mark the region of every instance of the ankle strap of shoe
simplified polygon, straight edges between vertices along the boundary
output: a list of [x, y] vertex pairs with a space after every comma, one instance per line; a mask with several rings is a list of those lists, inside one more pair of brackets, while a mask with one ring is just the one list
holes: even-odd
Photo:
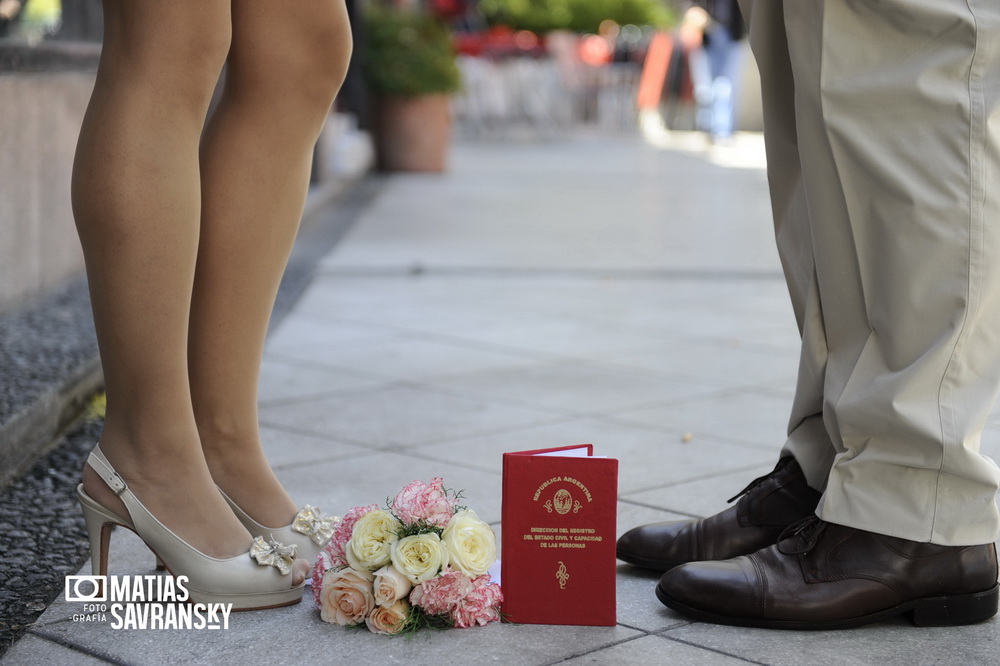
[[101, 451], [98, 444], [93, 450], [88, 458], [88, 463], [98, 474], [107, 485], [119, 496], [129, 488], [126, 483], [121, 477], [111, 466]]

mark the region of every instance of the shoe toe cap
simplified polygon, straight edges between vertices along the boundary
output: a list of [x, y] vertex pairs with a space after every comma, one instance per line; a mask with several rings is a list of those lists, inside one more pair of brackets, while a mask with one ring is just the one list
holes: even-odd
[[643, 567], [661, 571], [666, 571], [686, 560], [676, 552], [679, 544], [678, 537], [688, 524], [688, 521], [652, 524], [631, 529], [618, 539], [616, 547], [617, 557], [626, 562]]
[[736, 616], [746, 613], [754, 607], [756, 595], [752, 566], [744, 556], [730, 560], [687, 563], [670, 570], [661, 577], [657, 589], [657, 595], [664, 604], [682, 612], [693, 610], [717, 615]]

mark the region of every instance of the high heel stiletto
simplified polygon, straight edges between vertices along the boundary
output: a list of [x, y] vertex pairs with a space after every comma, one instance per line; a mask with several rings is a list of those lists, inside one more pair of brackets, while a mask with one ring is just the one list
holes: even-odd
[[83, 511], [92, 551], [92, 571], [94, 575], [107, 575], [109, 542], [112, 526], [117, 524], [135, 532], [172, 574], [188, 576], [187, 588], [192, 601], [199, 603], [231, 603], [233, 610], [263, 609], [290, 605], [301, 601], [304, 583], [293, 585], [291, 571], [297, 550], [295, 546], [284, 546], [257, 536], [248, 554], [222, 559], [205, 555], [180, 538], [153, 516], [131, 491], [97, 446], [90, 455], [88, 463], [121, 499], [127, 508], [128, 517], [118, 515], [97, 502], [79, 485], [76, 491]]
[[224, 498], [245, 528], [255, 537], [273, 538], [283, 543], [297, 545], [298, 557], [305, 559], [312, 565], [316, 557], [329, 541], [336, 526], [340, 521], [339, 517], [324, 515], [320, 509], [306, 505], [298, 512], [290, 525], [278, 528], [267, 527], [257, 522], [247, 514], [227, 495], [220, 489]]

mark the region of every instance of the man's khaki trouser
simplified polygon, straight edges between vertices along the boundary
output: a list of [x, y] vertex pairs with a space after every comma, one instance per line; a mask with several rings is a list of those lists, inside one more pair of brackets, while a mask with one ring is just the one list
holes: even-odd
[[762, 78], [769, 178], [778, 246], [803, 341], [799, 375], [786, 450], [796, 456], [812, 486], [825, 491], [817, 513], [827, 521], [908, 539], [955, 546], [995, 541], [1000, 525], [995, 497], [1000, 481], [998, 466], [978, 452], [982, 430], [1000, 385], [1000, 1], [990, 0], [749, 0], [742, 3]]

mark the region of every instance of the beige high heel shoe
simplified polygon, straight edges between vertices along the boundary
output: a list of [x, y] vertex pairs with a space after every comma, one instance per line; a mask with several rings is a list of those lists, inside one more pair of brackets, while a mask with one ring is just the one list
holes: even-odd
[[220, 488], [220, 491], [236, 516], [247, 530], [255, 537], [272, 538], [286, 544], [293, 544], [298, 548], [298, 557], [308, 560], [311, 566], [319, 553], [331, 539], [335, 527], [340, 521], [340, 517], [324, 515], [319, 508], [306, 505], [298, 512], [290, 525], [278, 528], [267, 527], [257, 522], [247, 514], [227, 495]]
[[297, 549], [257, 536], [249, 552], [237, 557], [221, 559], [205, 555], [180, 538], [148, 511], [106, 459], [98, 445], [90, 455], [87, 462], [121, 499], [127, 508], [128, 517], [121, 516], [101, 505], [88, 495], [81, 484], [77, 489], [91, 545], [93, 575], [107, 575], [111, 527], [117, 524], [135, 532], [172, 574], [186, 576], [191, 601], [198, 603], [232, 603], [232, 610], [265, 609], [295, 604], [301, 600], [305, 584], [293, 585], [291, 572]]

